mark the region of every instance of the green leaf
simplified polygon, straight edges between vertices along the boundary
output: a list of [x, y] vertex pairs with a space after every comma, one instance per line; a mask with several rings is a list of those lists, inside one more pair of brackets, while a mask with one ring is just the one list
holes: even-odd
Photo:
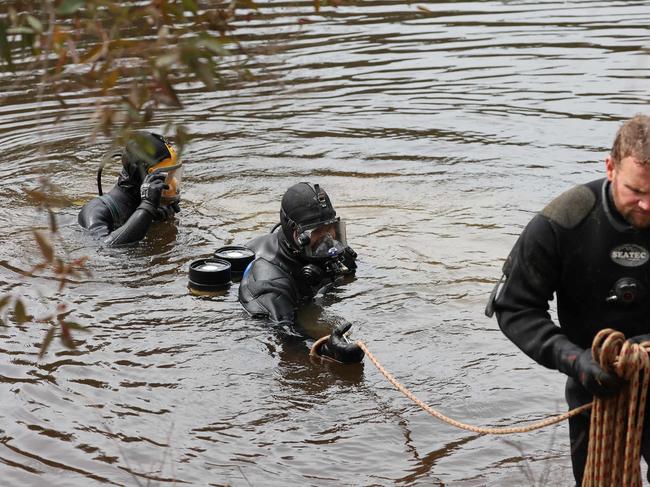
[[7, 29], [7, 33], [12, 34], [34, 34], [34, 30], [32, 28], [24, 26], [19, 26], [17, 27], [11, 27]]
[[47, 351], [55, 335], [55, 330], [57, 329], [53, 326], [52, 325], [46, 334], [46, 335], [41, 345], [39, 352], [39, 358], [42, 358]]
[[20, 299], [17, 299], [15, 303], [14, 309], [14, 313], [15, 317], [17, 323], [21, 325], [31, 320], [32, 317], [26, 313], [25, 307], [23, 303]]
[[59, 6], [56, 10], [57, 13], [63, 15], [70, 15], [74, 13], [78, 10], [85, 5], [85, 0], [63, 0]]
[[13, 65], [11, 55], [11, 51], [9, 43], [7, 37], [7, 26], [5, 22], [0, 20], [0, 54], [7, 64], [13, 69]]
[[81, 59], [81, 63], [86, 63], [95, 62], [100, 57], [102, 53], [104, 48], [103, 44], [98, 44], [89, 49]]
[[7, 294], [8, 295], [5, 295], [0, 298], [0, 310], [6, 306], [11, 298], [11, 295]]
[[258, 8], [257, 4], [252, 0], [241, 0], [241, 4], [246, 8], [257, 10]]
[[40, 249], [44, 259], [47, 263], [52, 262], [54, 256], [54, 252], [51, 244], [48, 238], [41, 232], [36, 230], [32, 233], [34, 233], [37, 243]]
[[178, 57], [177, 53], [173, 52], [166, 54], [162, 55], [156, 58], [155, 63], [156, 67], [161, 68], [171, 67], [174, 63], [178, 61]]
[[38, 19], [31, 15], [27, 15], [26, 19], [28, 23], [36, 33], [42, 33], [43, 31], [43, 26], [41, 22]]
[[227, 56], [230, 54], [228, 50], [224, 48], [224, 42], [213, 37], [206, 37], [199, 40], [197, 44], [201, 47], [204, 47], [210, 51], [220, 56]]
[[85, 332], [89, 332], [89, 330], [85, 327], [75, 322], [65, 321], [64, 320], [61, 324], [66, 327], [70, 329], [77, 330]]
[[205, 62], [198, 62], [190, 66], [196, 75], [203, 83], [209, 90], [216, 90], [216, 85], [214, 79], [214, 73], [213, 69], [211, 65]]
[[185, 11], [190, 11], [194, 14], [196, 14], [198, 9], [195, 1], [193, 0], [182, 0], [182, 5]]

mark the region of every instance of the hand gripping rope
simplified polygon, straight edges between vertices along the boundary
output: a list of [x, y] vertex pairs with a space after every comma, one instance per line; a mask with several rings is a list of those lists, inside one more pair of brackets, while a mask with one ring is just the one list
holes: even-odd
[[[387, 380], [408, 398], [429, 414], [455, 427], [481, 434], [501, 435], [528, 432], [558, 423], [592, 408], [588, 456], [582, 487], [641, 487], [640, 458], [640, 448], [647, 391], [650, 380], [650, 342], [644, 342], [643, 346], [626, 341], [623, 333], [610, 329], [600, 330], [595, 338], [592, 347], [593, 358], [606, 370], [613, 371], [627, 380], [620, 393], [612, 398], [595, 398], [593, 402], [581, 406], [565, 413], [523, 426], [494, 428], [473, 426], [450, 418], [432, 408], [419, 399], [385, 369], [362, 341], [355, 342]], [[316, 344], [323, 343], [329, 337], [323, 337]]]
[[634, 487], [642, 485], [640, 463], [640, 451], [647, 392], [650, 379], [650, 359], [648, 353], [650, 342], [638, 344], [627, 341], [622, 333], [611, 329], [606, 329], [598, 333], [594, 340], [592, 347], [593, 356], [603, 369], [615, 373], [627, 381], [618, 395], [610, 398], [595, 398], [591, 415], [588, 454], [582, 486], [589, 487], [628, 486]]

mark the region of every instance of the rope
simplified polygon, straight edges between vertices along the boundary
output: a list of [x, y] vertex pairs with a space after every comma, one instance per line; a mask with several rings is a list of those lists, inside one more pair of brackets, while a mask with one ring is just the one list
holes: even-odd
[[379, 362], [362, 341], [355, 342], [364, 352], [369, 359], [391, 384], [422, 409], [431, 415], [453, 426], [466, 430], [481, 434], [502, 435], [516, 433], [528, 432], [558, 423], [589, 409], [592, 407], [592, 403], [586, 404], [560, 415], [554, 416], [538, 422], [529, 424], [525, 426], [491, 428], [493, 427], [480, 427], [467, 424], [453, 419], [446, 416], [429, 406], [419, 399], [409, 390], [395, 379]]
[[649, 341], [641, 345], [626, 341], [623, 334], [610, 328], [599, 332], [595, 338], [592, 347], [593, 357], [604, 370], [615, 373], [627, 381], [617, 396], [610, 398], [595, 398], [590, 423], [589, 447], [582, 487], [641, 486], [640, 450], [646, 399], [650, 376], [650, 359], [648, 355]]
[[[582, 487], [641, 487], [640, 452], [647, 392], [650, 384], [650, 341], [638, 344], [627, 341], [622, 333], [612, 329], [603, 329], [596, 335], [592, 347], [592, 355], [604, 370], [615, 373], [627, 381], [618, 395], [611, 398], [594, 398], [593, 402], [578, 407], [566, 413], [524, 426], [495, 428], [474, 426], [449, 418], [426, 404], [398, 381], [383, 367], [362, 341], [355, 342], [387, 380], [408, 398], [429, 414], [455, 427], [481, 434], [501, 435], [531, 431], [555, 424], [593, 408], [590, 421], [589, 446]], [[322, 344], [329, 337], [324, 337], [316, 343]], [[315, 353], [316, 346], [311, 350]]]
[[312, 346], [310, 350], [309, 356], [312, 363], [319, 365], [325, 363], [343, 364], [341, 362], [330, 357], [320, 354], [319, 350], [322, 345], [329, 339], [329, 335], [328, 335], [321, 338], [315, 342]]

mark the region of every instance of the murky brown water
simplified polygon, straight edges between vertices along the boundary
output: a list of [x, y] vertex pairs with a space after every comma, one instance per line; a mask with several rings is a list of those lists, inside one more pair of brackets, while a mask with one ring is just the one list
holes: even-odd
[[[355, 323], [353, 330], [392, 372], [426, 402], [455, 418], [480, 425], [502, 426], [533, 420], [564, 410], [562, 375], [536, 366], [507, 341], [482, 311], [503, 259], [526, 221], [552, 197], [572, 185], [598, 177], [618, 122], [649, 107], [650, 1], [502, 1], [430, 2], [428, 16], [412, 5], [375, 1], [314, 14], [310, 2], [276, 2], [256, 19], [242, 24], [239, 33], [248, 45], [274, 44], [273, 54], [262, 55], [252, 69], [270, 79], [210, 95], [188, 86], [186, 110], [162, 113], [150, 127], [158, 130], [170, 119], [184, 123], [199, 136], [187, 151], [183, 211], [175, 226], [158, 226], [139, 247], [102, 250], [88, 241], [75, 223], [78, 210], [95, 192], [95, 170], [108, 141], [89, 142], [83, 92], [64, 95], [73, 109], [58, 126], [51, 123], [60, 110], [54, 102], [44, 107], [37, 123], [34, 90], [1, 74], [0, 89], [11, 97], [0, 109], [0, 291], [26, 295], [32, 311], [44, 313], [60, 299], [75, 309], [70, 317], [91, 327], [76, 351], [62, 350], [58, 342], [42, 362], [36, 358], [43, 331], [37, 326], [0, 329], [0, 484], [13, 486], [164, 485], [303, 486], [437, 485], [476, 486], [571, 485], [567, 424], [513, 437], [481, 437], [437, 422], [394, 390], [367, 360], [360, 374], [313, 366], [301, 345], [283, 343], [261, 322], [248, 318], [237, 303], [237, 286], [212, 300], [193, 297], [186, 290], [188, 263], [223, 245], [244, 243], [277, 223], [280, 197], [288, 186], [303, 179], [323, 184], [348, 226], [349, 239], [361, 257], [357, 279], [324, 298], [320, 324], [308, 309], [303, 320], [323, 329], [341, 317]], [[22, 193], [44, 173], [58, 181], [71, 204], [60, 211], [61, 231], [71, 256], [89, 255], [93, 276], [56, 293], [51, 278], [23, 280], [16, 271], [29, 269], [39, 255], [29, 229], [47, 222]]]

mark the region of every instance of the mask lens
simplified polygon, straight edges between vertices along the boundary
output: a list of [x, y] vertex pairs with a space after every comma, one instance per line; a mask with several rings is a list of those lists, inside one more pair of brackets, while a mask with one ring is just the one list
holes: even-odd
[[300, 234], [303, 246], [303, 250], [306, 257], [317, 259], [323, 259], [335, 257], [341, 253], [347, 244], [345, 229], [345, 223], [338, 221], [323, 224], [310, 229], [303, 230]]

